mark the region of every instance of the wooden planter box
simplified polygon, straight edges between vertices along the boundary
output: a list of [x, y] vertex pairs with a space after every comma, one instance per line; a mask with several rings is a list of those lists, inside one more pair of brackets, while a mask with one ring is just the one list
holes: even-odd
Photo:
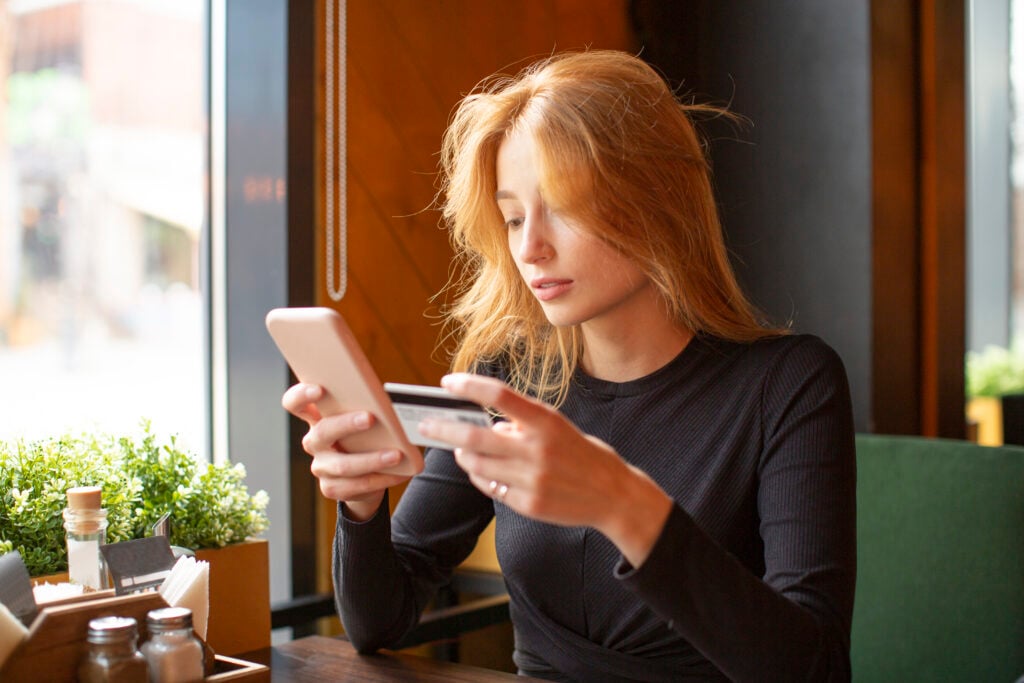
[[1024, 394], [1012, 394], [999, 397], [974, 397], [967, 402], [967, 417], [977, 425], [977, 442], [982, 445], [994, 446], [1005, 445], [1024, 445]]
[[980, 445], [993, 446], [1003, 445], [1002, 405], [999, 398], [987, 397], [977, 397], [969, 400], [966, 407], [966, 413], [969, 421], [975, 423], [977, 431], [975, 439]]
[[[234, 655], [270, 646], [269, 548], [266, 539], [251, 539], [244, 542], [215, 549], [196, 550], [196, 559], [210, 562], [210, 607], [206, 640], [216, 653], [223, 655]], [[36, 577], [33, 583], [58, 583], [67, 581], [67, 573]]]
[[210, 562], [210, 609], [206, 641], [219, 654], [234, 655], [270, 646], [270, 622], [269, 557], [268, 542], [264, 539], [253, 539], [217, 549], [204, 549], [196, 551], [196, 559]]

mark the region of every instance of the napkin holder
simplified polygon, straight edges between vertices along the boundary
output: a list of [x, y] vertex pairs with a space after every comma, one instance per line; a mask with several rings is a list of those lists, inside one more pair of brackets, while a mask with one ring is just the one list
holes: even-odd
[[[88, 599], [76, 598], [42, 605], [25, 638], [0, 669], [0, 680], [12, 683], [38, 680], [41, 671], [54, 680], [76, 680], [78, 666], [87, 653], [87, 634], [89, 621], [94, 618], [116, 615], [135, 618], [140, 626], [140, 644], [145, 634], [146, 616], [150, 610], [168, 606], [157, 591], [115, 596], [113, 590], [93, 592]], [[204, 679], [209, 682], [235, 681], [270, 682], [270, 672], [267, 666], [216, 654], [214, 673]]]

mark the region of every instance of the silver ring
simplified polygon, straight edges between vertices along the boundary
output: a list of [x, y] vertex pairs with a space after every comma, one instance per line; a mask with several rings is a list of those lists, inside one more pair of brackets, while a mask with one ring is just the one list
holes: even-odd
[[504, 483], [500, 483], [493, 479], [489, 484], [489, 489], [491, 496], [503, 504], [509, 490], [509, 486]]

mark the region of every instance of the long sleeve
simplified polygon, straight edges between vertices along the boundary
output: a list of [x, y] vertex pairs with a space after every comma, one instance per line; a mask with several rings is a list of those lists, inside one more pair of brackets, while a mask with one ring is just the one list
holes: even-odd
[[676, 503], [652, 552], [640, 568], [629, 567], [613, 544], [592, 528], [550, 525], [526, 518], [478, 493], [446, 451], [428, 451], [426, 471], [411, 481], [391, 521], [386, 506], [369, 522], [358, 526], [340, 516], [335, 549], [335, 577], [339, 608], [350, 636], [362, 652], [389, 645], [414, 625], [426, 601], [472, 548], [480, 531], [496, 516], [496, 547], [508, 591], [520, 671], [534, 676], [591, 683], [631, 681], [789, 680], [844, 681], [849, 679], [849, 638], [855, 578], [855, 465], [852, 414], [845, 372], [837, 355], [818, 338], [794, 335], [744, 345], [697, 336], [672, 363], [644, 378], [622, 383], [605, 382], [577, 372], [562, 412], [582, 430], [610, 444], [624, 460], [647, 473]]
[[756, 477], [757, 509], [764, 561], [763, 576], [758, 576], [700, 528], [681, 506], [676, 506], [648, 560], [636, 571], [621, 563], [617, 573], [625, 584], [731, 679], [737, 681], [794, 680], [817, 681], [849, 681], [849, 639], [855, 579], [855, 463], [852, 421], [845, 375], [837, 356], [822, 344], [810, 341], [788, 348], [765, 375], [761, 395], [761, 454]]
[[355, 522], [345, 517], [343, 505], [339, 504], [333, 556], [333, 573], [337, 608], [348, 636], [359, 652], [369, 652], [393, 644], [416, 624], [425, 606], [458, 565], [472, 550], [480, 533], [493, 517], [493, 502], [475, 489], [455, 463], [449, 450], [429, 449], [424, 472], [411, 480], [397, 506], [394, 519], [390, 517], [387, 496], [374, 517], [364, 522]]

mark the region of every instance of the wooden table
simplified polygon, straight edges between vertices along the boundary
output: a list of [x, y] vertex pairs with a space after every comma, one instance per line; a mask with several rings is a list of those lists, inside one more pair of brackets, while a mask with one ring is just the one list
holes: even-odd
[[411, 682], [416, 683], [526, 683], [537, 679], [465, 665], [449, 663], [412, 655], [385, 653], [370, 655], [359, 655], [348, 641], [320, 636], [310, 636], [245, 655], [244, 659], [266, 664], [270, 667], [271, 681], [285, 683], [319, 683], [326, 681], [357, 683]]

